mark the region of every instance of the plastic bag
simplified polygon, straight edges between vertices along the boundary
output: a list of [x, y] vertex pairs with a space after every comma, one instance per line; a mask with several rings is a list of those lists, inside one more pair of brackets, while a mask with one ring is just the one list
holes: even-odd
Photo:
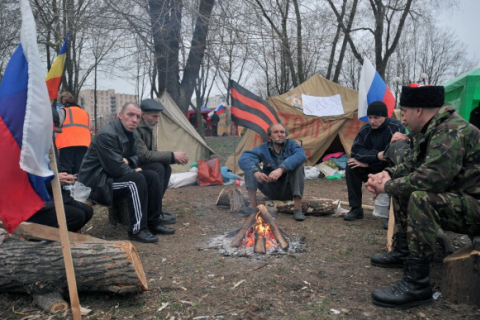
[[205, 161], [201, 160], [198, 160], [198, 183], [200, 186], [219, 185], [223, 185], [223, 180], [220, 168], [220, 163], [219, 158], [213, 158]]
[[305, 179], [316, 179], [319, 177], [320, 173], [320, 172], [316, 167], [312, 166], [306, 166], [304, 167], [305, 175]]
[[91, 192], [91, 188], [86, 186], [80, 182], [76, 181], [75, 182], [72, 189], [71, 190], [71, 195], [74, 199], [75, 200], [81, 202], [85, 202], [88, 198]]
[[198, 179], [197, 176], [198, 176], [197, 172], [185, 172], [183, 173], [171, 174], [169, 181], [168, 188], [177, 188], [181, 187], [194, 185], [196, 184]]

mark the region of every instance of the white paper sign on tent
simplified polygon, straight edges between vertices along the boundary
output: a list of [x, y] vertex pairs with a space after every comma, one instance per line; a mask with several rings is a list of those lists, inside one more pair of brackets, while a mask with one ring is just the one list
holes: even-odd
[[328, 97], [319, 97], [302, 94], [303, 112], [307, 115], [311, 115], [320, 117], [329, 116], [341, 115], [345, 113], [343, 107], [340, 94]]

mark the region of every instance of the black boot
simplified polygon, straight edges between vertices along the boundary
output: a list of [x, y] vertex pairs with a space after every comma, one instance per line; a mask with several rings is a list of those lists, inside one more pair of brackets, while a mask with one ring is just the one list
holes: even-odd
[[359, 207], [354, 207], [356, 208], [352, 208], [344, 217], [344, 220], [349, 221], [354, 221], [358, 219], [363, 219], [364, 217], [363, 208]]
[[432, 291], [429, 274], [430, 270], [429, 261], [425, 259], [421, 259], [412, 257], [408, 257], [405, 261], [404, 266], [404, 274], [403, 279], [391, 287], [384, 289], [379, 289], [372, 292], [371, 296], [375, 305], [392, 308], [397, 307], [406, 308], [424, 304], [429, 304], [433, 301], [432, 296]]
[[410, 252], [408, 248], [407, 238], [405, 233], [397, 232], [393, 238], [393, 247], [392, 251], [386, 253], [380, 254], [376, 254], [371, 257], [371, 264], [375, 266], [386, 268], [402, 268], [404, 260], [407, 258]]

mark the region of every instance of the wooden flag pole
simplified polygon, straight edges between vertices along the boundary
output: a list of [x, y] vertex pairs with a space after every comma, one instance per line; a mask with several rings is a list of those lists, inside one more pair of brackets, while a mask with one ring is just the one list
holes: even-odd
[[52, 181], [52, 186], [53, 196], [59, 231], [66, 273], [73, 319], [76, 320], [82, 320], [76, 281], [72, 258], [67, 226], [66, 221], [60, 182], [59, 178], [54, 145], [52, 140], [50, 151], [50, 166], [55, 175]]
[[389, 218], [388, 222], [387, 239], [387, 249], [389, 252], [392, 251], [392, 245], [393, 237], [395, 229], [395, 219], [393, 203], [393, 199], [391, 197], [390, 202]]

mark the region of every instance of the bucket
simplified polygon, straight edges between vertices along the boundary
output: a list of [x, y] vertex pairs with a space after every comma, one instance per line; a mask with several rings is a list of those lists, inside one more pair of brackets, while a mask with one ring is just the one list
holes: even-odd
[[373, 213], [373, 217], [374, 216], [387, 219], [389, 216], [389, 212], [390, 198], [388, 194], [386, 193], [382, 193], [378, 194], [376, 199], [375, 201], [375, 205]]

